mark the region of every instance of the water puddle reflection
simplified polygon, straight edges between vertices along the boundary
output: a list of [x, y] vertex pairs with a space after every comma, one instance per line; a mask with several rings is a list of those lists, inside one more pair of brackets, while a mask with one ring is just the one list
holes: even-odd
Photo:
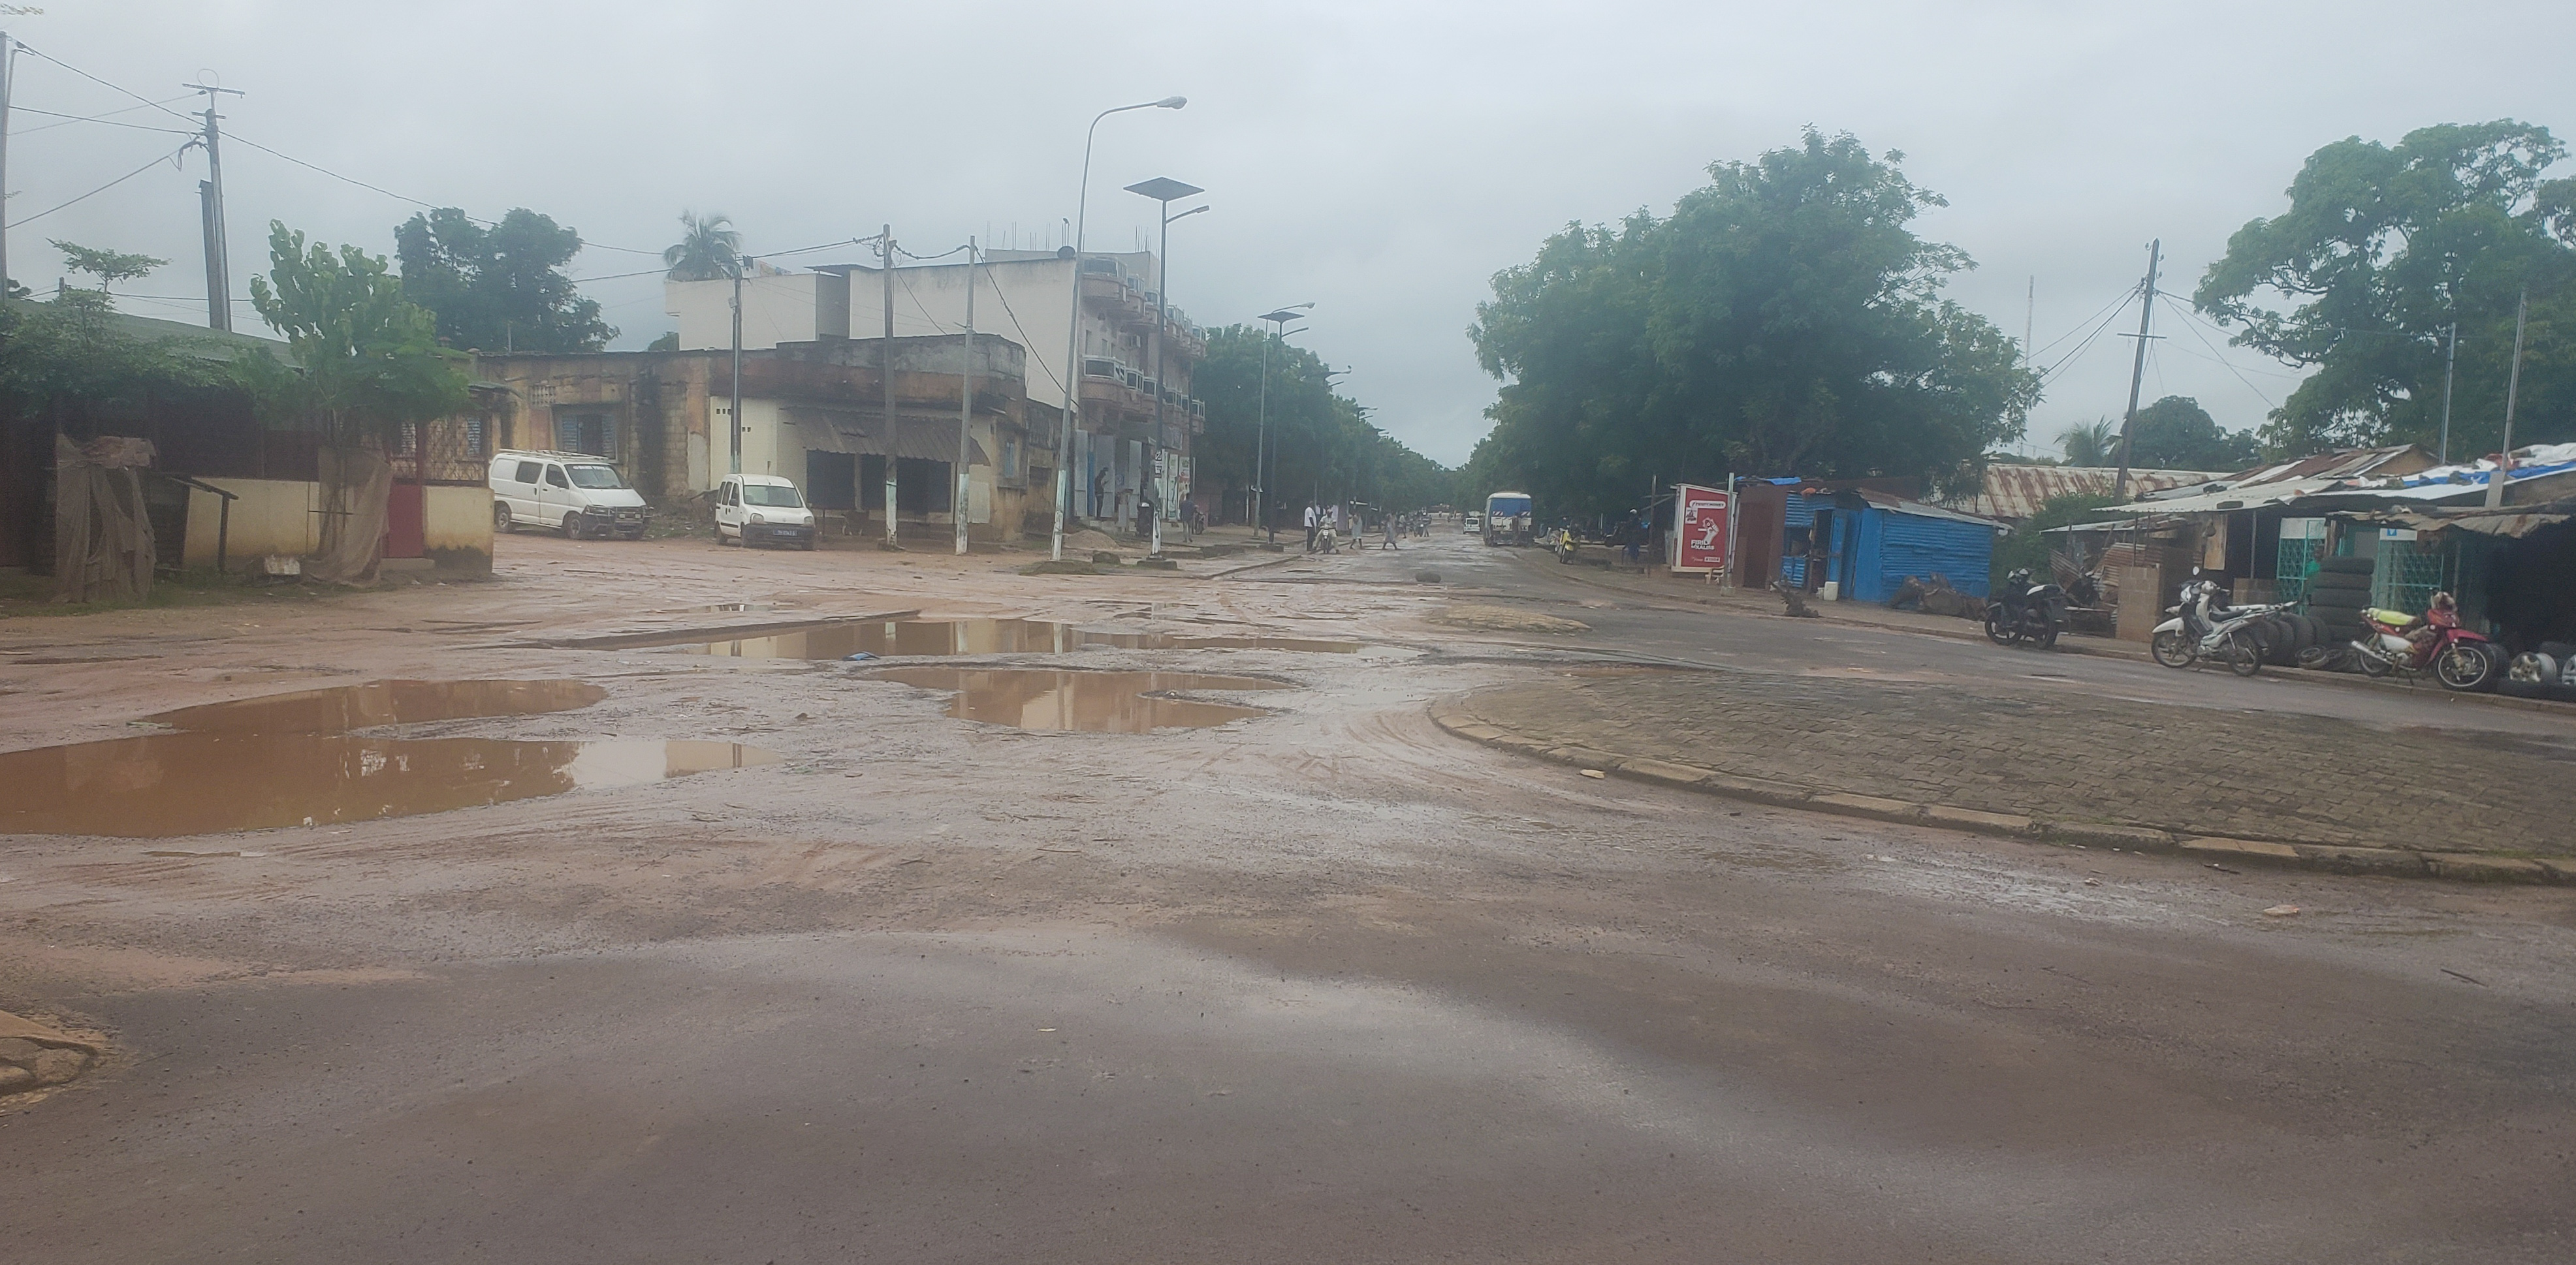
[[157, 838], [409, 816], [560, 794], [641, 784], [699, 772], [777, 763], [779, 755], [731, 743], [704, 741], [518, 741], [470, 738], [395, 739], [316, 733], [205, 732], [154, 735], [0, 754], [0, 784], [13, 788], [0, 809], [0, 832]]
[[1258, 678], [1179, 672], [1072, 671], [1040, 669], [980, 669], [927, 666], [887, 670], [876, 677], [922, 688], [956, 692], [947, 714], [953, 717], [1038, 731], [1149, 733], [1159, 729], [1209, 727], [1267, 714], [1258, 708], [1162, 696], [1172, 691], [1251, 691], [1289, 688], [1282, 683]]
[[1359, 642], [1243, 634], [1197, 636], [1085, 630], [1069, 623], [1019, 619], [974, 618], [951, 620], [893, 620], [846, 623], [690, 646], [688, 653], [747, 659], [841, 660], [862, 653], [875, 657], [948, 656], [1024, 653], [1064, 653], [1091, 647], [1138, 649], [1260, 649], [1317, 653], [1357, 653]]
[[606, 697], [600, 687], [576, 681], [381, 681], [179, 709], [150, 718], [183, 731], [0, 753], [0, 832], [151, 838], [363, 821], [647, 783], [695, 773], [778, 763], [778, 754], [724, 741], [525, 741], [479, 738], [364, 737], [348, 731], [376, 726], [540, 714], [586, 707]]

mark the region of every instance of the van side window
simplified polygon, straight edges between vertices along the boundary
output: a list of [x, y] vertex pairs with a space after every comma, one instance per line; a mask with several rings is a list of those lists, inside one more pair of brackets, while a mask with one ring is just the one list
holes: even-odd
[[539, 478], [539, 464], [531, 461], [521, 461], [516, 464], [514, 481], [523, 484], [535, 484]]
[[559, 488], [569, 488], [569, 482], [563, 470], [560, 466], [548, 464], [544, 469], [545, 481], [547, 485]]
[[738, 505], [739, 485], [728, 481], [724, 486], [723, 497], [723, 503], [727, 506]]

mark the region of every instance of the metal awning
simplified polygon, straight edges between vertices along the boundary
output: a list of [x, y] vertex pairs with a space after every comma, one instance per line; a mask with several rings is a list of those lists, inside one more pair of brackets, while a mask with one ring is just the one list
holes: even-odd
[[2377, 525], [2411, 528], [2422, 532], [2452, 528], [2516, 539], [2545, 527], [2576, 518], [2576, 501], [2564, 500], [2545, 504], [2445, 510], [2393, 509], [2350, 513], [2345, 516]]

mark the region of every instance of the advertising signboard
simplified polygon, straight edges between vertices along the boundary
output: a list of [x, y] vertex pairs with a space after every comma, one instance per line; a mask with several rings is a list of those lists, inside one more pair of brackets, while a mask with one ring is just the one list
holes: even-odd
[[1730, 497], [1723, 489], [1680, 483], [1676, 488], [1674, 555], [1670, 569], [1677, 574], [1710, 574], [1725, 570], [1728, 556], [1730, 517]]

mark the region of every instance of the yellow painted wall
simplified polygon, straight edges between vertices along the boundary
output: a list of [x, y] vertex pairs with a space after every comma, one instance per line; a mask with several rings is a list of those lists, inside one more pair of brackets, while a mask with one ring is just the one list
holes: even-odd
[[[240, 499], [232, 501], [226, 545], [229, 560], [237, 562], [270, 554], [309, 555], [318, 548], [320, 486], [313, 482], [217, 478], [203, 481], [235, 493]], [[212, 567], [215, 561], [223, 499], [201, 490], [190, 489], [184, 563], [190, 567]]]
[[[228, 559], [237, 565], [269, 554], [310, 555], [318, 549], [320, 485], [312, 482], [218, 478], [203, 481], [235, 493], [240, 498], [232, 503], [226, 546]], [[427, 554], [445, 569], [488, 572], [492, 553], [492, 498], [488, 487], [435, 485], [424, 488], [424, 534]], [[211, 567], [215, 563], [222, 499], [210, 493], [191, 489], [184, 564], [193, 567]]]

